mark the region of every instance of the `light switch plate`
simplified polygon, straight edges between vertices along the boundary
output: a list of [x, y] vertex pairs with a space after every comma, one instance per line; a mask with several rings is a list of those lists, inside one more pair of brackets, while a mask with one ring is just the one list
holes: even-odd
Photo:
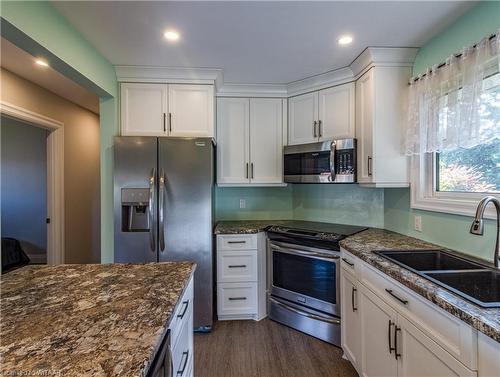
[[422, 220], [421, 216], [414, 215], [414, 229], [419, 232], [423, 231], [422, 230]]
[[240, 209], [245, 209], [246, 207], [246, 200], [244, 199], [240, 199], [239, 204]]

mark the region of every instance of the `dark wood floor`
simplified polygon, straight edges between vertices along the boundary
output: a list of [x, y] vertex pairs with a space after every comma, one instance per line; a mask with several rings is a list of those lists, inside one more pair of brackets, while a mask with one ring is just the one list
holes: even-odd
[[265, 319], [259, 322], [249, 321], [226, 321], [216, 322], [211, 333], [205, 334], [195, 334], [195, 377], [325, 377], [358, 376], [349, 362], [341, 358], [342, 354], [341, 349], [272, 321]]

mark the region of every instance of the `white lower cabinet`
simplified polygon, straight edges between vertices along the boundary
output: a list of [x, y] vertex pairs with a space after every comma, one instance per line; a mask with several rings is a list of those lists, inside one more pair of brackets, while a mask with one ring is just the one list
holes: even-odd
[[217, 235], [217, 314], [219, 320], [233, 320], [250, 319], [259, 320], [265, 317], [267, 309], [266, 300], [266, 241], [265, 232], [247, 235]]
[[173, 375], [179, 377], [189, 377], [193, 375], [194, 348], [193, 329], [193, 280], [192, 278], [174, 313], [169, 327], [171, 334], [171, 346], [173, 370]]
[[[342, 292], [341, 298], [342, 318], [341, 326], [342, 334], [342, 346], [345, 356], [354, 366], [360, 375], [378, 377], [410, 377], [489, 376], [489, 372], [481, 375], [481, 363], [477, 364], [478, 354], [478, 339], [476, 330], [430, 303], [424, 309], [421, 297], [400, 285], [387, 276], [382, 278], [382, 274], [361, 260], [342, 250], [343, 259], [341, 272]], [[495, 364], [495, 356], [483, 357], [484, 363], [490, 365]], [[500, 344], [495, 342], [499, 349]], [[496, 372], [498, 377], [499, 368]]]
[[[350, 274], [348, 270], [343, 268], [341, 275], [341, 296], [346, 298], [345, 302], [341, 305], [341, 316], [342, 320], [341, 333], [341, 337], [342, 347], [345, 353], [345, 355], [353, 365], [361, 365], [361, 327], [361, 321], [359, 309], [359, 288], [354, 276]], [[357, 373], [361, 373], [359, 369]]]

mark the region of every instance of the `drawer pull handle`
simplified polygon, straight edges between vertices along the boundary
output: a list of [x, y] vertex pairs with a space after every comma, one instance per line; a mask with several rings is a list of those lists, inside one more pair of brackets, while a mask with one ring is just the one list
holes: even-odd
[[247, 297], [229, 297], [229, 301], [240, 301], [247, 300]]
[[352, 293], [351, 297], [352, 301], [352, 311], [355, 312], [358, 310], [356, 306], [355, 305], [355, 295], [357, 291], [358, 290], [354, 287], [352, 287]]
[[182, 356], [184, 359], [184, 361], [182, 367], [177, 372], [177, 376], [183, 376], [186, 369], [187, 364], [189, 357], [189, 351], [184, 351], [186, 352], [183, 352]]
[[245, 268], [248, 266], [246, 265], [229, 265], [228, 268]]
[[242, 241], [229, 241], [226, 243], [231, 244], [244, 244], [247, 242], [244, 240]]
[[388, 331], [388, 336], [389, 352], [391, 355], [392, 351], [395, 351], [395, 347], [392, 347], [392, 343], [391, 338], [392, 333], [391, 330], [392, 326], [395, 326], [395, 322], [394, 322], [391, 320], [389, 320]]
[[343, 261], [352, 267], [354, 267], [354, 263], [351, 262], [345, 258], [342, 258]]
[[189, 304], [189, 300], [185, 301], [181, 304], [185, 305], [184, 308], [184, 309], [181, 314], [178, 314], [177, 317], [178, 318], [182, 319], [184, 316], [188, 308]]
[[387, 289], [387, 288], [384, 290], [397, 300], [403, 304], [406, 305], [408, 304], [408, 301], [399, 297], [395, 294], [393, 292], [391, 289]]

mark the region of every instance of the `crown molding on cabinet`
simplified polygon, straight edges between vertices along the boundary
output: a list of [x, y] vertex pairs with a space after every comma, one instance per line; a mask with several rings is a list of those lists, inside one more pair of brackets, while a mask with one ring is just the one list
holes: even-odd
[[334, 86], [346, 83], [354, 80], [354, 76], [350, 67], [341, 68], [312, 76], [299, 80], [291, 82], [287, 84], [287, 97], [293, 96]]
[[404, 47], [400, 48], [394, 47], [367, 47], [349, 66], [356, 78], [359, 76], [372, 66], [412, 66], [418, 51], [418, 48]]
[[367, 47], [349, 66], [312, 76], [285, 84], [244, 84], [224, 83], [223, 76], [223, 70], [218, 68], [191, 68], [147, 66], [133, 66], [119, 65], [115, 66], [116, 75], [119, 82], [145, 82], [215, 84], [217, 97], [272, 97], [285, 98], [342, 84], [356, 80], [360, 75], [373, 66], [412, 66], [419, 48], [405, 47]]
[[139, 66], [117, 65], [115, 68], [118, 82], [146, 82], [169, 83], [185, 83], [208, 84], [215, 84], [218, 88], [223, 84], [223, 73], [222, 69], [214, 68], [194, 68], [172, 67], [146, 66]]
[[219, 97], [267, 97], [282, 98], [288, 96], [287, 88], [287, 84], [239, 84], [227, 83], [219, 87], [216, 95]]

